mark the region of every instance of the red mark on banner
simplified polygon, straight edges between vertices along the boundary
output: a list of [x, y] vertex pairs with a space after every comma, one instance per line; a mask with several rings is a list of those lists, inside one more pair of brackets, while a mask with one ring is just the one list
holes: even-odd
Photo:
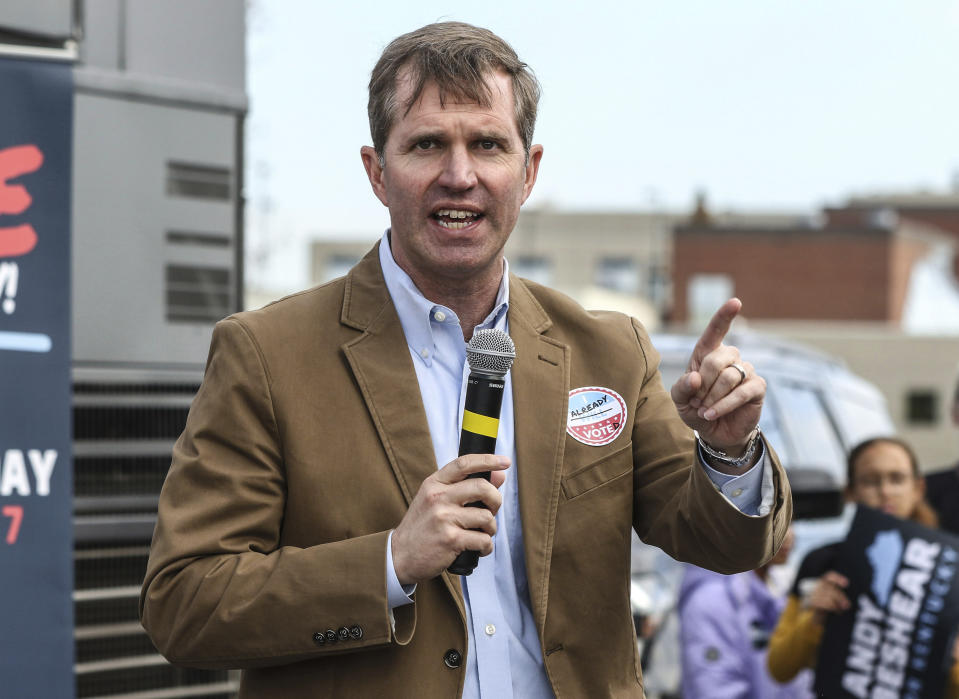
[[[32, 197], [24, 186], [8, 184], [9, 180], [37, 171], [43, 163], [43, 153], [34, 145], [30, 144], [7, 148], [0, 150], [0, 214], [21, 214], [32, 204]], [[29, 223], [10, 227], [0, 227], [0, 258], [20, 256], [30, 252], [37, 245], [37, 235], [35, 230]]]
[[37, 240], [37, 235], [33, 226], [26, 224], [12, 227], [0, 227], [0, 258], [21, 256], [29, 252], [36, 246]]
[[6, 538], [6, 544], [14, 544], [17, 540], [23, 516], [23, 507], [19, 505], [10, 505], [2, 507], [2, 516], [11, 518], [11, 523]]

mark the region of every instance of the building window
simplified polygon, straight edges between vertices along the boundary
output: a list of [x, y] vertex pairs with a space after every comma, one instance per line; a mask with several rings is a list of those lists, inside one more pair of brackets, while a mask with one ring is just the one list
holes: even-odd
[[515, 260], [510, 262], [511, 271], [518, 276], [532, 281], [539, 284], [547, 285], [551, 284], [552, 272], [552, 266], [549, 260], [543, 257], [533, 256], [518, 256]]
[[938, 423], [938, 392], [933, 389], [914, 389], [907, 392], [906, 397], [906, 414], [907, 422], [911, 425], [934, 425]]
[[647, 276], [647, 296], [659, 310], [665, 307], [669, 299], [670, 279], [669, 271], [667, 268], [653, 265], [649, 268]]
[[231, 172], [229, 168], [202, 165], [171, 161], [167, 163], [167, 194], [171, 196], [220, 200], [229, 200], [231, 193]]
[[734, 295], [734, 287], [732, 277], [724, 275], [698, 274], [691, 277], [688, 283], [687, 290], [688, 317], [690, 322], [697, 327], [708, 322], [723, 303]]
[[228, 315], [233, 311], [232, 298], [231, 276], [229, 268], [202, 267], [179, 265], [167, 265], [166, 270], [166, 319], [171, 322], [215, 322]]
[[227, 248], [231, 246], [232, 241], [230, 236], [225, 234], [217, 233], [186, 231], [171, 231], [166, 232], [166, 238], [167, 242], [173, 245], [185, 245], [212, 248]]
[[600, 259], [596, 272], [595, 283], [599, 287], [627, 294], [634, 295], [638, 293], [640, 289], [639, 271], [636, 263], [632, 258], [610, 257]]
[[360, 260], [360, 256], [345, 254], [333, 254], [328, 257], [324, 267], [325, 277], [321, 282], [325, 282], [345, 276]]

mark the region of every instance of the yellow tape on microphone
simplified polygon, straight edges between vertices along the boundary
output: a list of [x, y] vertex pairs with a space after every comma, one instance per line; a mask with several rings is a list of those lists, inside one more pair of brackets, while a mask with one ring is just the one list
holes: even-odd
[[499, 419], [464, 410], [462, 429], [469, 432], [495, 439], [497, 435]]

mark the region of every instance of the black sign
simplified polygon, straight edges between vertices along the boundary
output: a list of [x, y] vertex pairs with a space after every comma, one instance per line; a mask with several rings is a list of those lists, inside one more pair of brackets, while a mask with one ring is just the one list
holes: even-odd
[[946, 679], [953, 664], [952, 650], [959, 624], [959, 590], [956, 573], [959, 565], [959, 537], [929, 529], [911, 521], [902, 520], [869, 508], [859, 506], [848, 537], [841, 548], [837, 570], [851, 581], [846, 593], [852, 605], [849, 611], [828, 616], [817, 665], [816, 688], [820, 695], [832, 698], [881, 699], [924, 699], [943, 696]]
[[72, 521], [70, 387], [70, 209], [73, 109], [72, 67], [63, 63], [0, 58], [0, 630], [0, 695], [7, 697], [68, 697], [73, 695]]

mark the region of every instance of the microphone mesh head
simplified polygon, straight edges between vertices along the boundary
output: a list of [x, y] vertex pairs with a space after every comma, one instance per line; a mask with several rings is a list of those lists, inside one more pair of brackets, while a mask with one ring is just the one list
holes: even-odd
[[495, 376], [503, 377], [510, 369], [515, 357], [515, 347], [509, 335], [499, 329], [481, 329], [476, 331], [467, 345], [467, 360], [471, 370]]

